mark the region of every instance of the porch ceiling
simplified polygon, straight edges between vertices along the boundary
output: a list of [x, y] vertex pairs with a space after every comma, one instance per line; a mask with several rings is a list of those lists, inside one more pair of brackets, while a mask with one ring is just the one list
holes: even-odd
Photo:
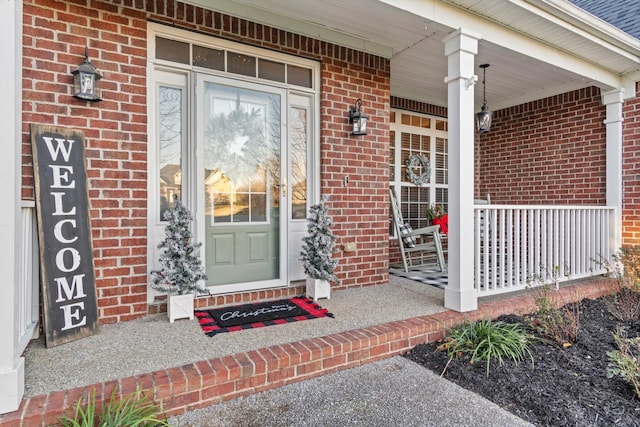
[[[476, 64], [489, 63], [486, 80], [488, 101], [491, 109], [498, 109], [592, 85], [608, 89], [622, 86], [622, 75], [629, 74], [640, 80], [640, 41], [563, 0], [383, 0], [379, 1], [363, 0], [188, 0], [188, 2], [243, 18], [391, 58], [391, 91], [393, 95], [443, 106], [447, 105], [447, 87], [443, 80], [447, 74], [447, 60], [444, 54], [443, 38], [456, 28], [464, 27], [481, 34]], [[476, 108], [482, 104], [482, 90], [479, 84], [475, 92]], [[477, 68], [480, 84], [483, 76]]]

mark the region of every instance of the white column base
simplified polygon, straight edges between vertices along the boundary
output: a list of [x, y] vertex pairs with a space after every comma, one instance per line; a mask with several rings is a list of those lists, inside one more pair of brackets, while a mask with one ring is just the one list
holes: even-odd
[[477, 300], [477, 292], [473, 289], [453, 289], [446, 287], [444, 294], [444, 304], [445, 308], [460, 312], [466, 312], [476, 310], [478, 309]]
[[0, 414], [3, 414], [15, 411], [18, 409], [24, 395], [25, 384], [24, 383], [24, 369], [25, 361], [24, 357], [20, 357], [17, 361], [13, 369], [8, 371], [0, 371]]

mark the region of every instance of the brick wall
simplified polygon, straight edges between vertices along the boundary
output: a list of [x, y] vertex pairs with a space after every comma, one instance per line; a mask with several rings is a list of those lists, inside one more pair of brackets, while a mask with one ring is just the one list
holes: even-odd
[[[101, 324], [136, 318], [146, 313], [146, 239], [147, 157], [146, 122], [146, 16], [131, 9], [121, 15], [117, 6], [107, 3], [95, 2], [90, 9], [80, 3], [25, 0], [24, 4], [23, 89], [23, 127], [22, 198], [28, 200], [34, 198], [32, 162], [28, 130], [29, 123], [39, 123], [82, 130], [85, 134], [86, 159], [99, 314]], [[72, 71], [83, 61], [85, 46], [89, 47], [89, 58], [103, 76], [103, 101], [98, 103], [81, 102], [72, 98]]]
[[[624, 116], [623, 129], [623, 138], [624, 142], [623, 153], [623, 244], [632, 246], [640, 245], [640, 97], [625, 101], [623, 112]], [[636, 95], [640, 95], [640, 83], [636, 83]]]
[[395, 108], [403, 110], [411, 111], [435, 116], [444, 117], [444, 118], [448, 117], [448, 111], [447, 107], [437, 106], [435, 105], [408, 99], [391, 96], [391, 108]]
[[531, 204], [581, 204], [604, 205], [606, 201], [605, 185], [606, 181], [605, 159], [606, 137], [604, 122], [606, 110], [601, 101], [600, 90], [595, 86], [543, 99], [494, 112], [494, 120], [490, 132], [476, 138], [476, 194], [490, 194], [493, 203]]
[[[356, 243], [357, 252], [342, 253], [338, 271], [341, 284], [333, 289], [339, 289], [388, 282], [388, 191], [389, 122], [390, 76], [389, 61], [381, 58], [369, 57], [351, 51], [334, 58], [323, 58], [322, 64], [321, 125], [321, 192], [330, 196], [328, 207], [336, 226], [335, 230], [340, 247], [345, 243]], [[369, 116], [367, 136], [350, 136], [347, 110], [358, 98], [362, 98], [364, 113]], [[345, 175], [349, 177], [348, 185], [344, 184]]]
[[[330, 196], [329, 208], [335, 222], [340, 247], [347, 242], [356, 242], [357, 252], [336, 254], [340, 257], [338, 276], [343, 280], [339, 288], [355, 287], [386, 282], [388, 259], [387, 197], [389, 136], [390, 65], [388, 60], [173, 1], [157, 2], [149, 0], [113, 2], [91, 2], [89, 8], [78, 2], [24, 0], [23, 95], [23, 163], [22, 196], [26, 201], [34, 198], [32, 164], [28, 130], [29, 123], [48, 124], [85, 131], [90, 203], [100, 322], [104, 324], [127, 320], [146, 314], [147, 267], [146, 262], [147, 234], [146, 215], [147, 179], [146, 54], [146, 31], [147, 19], [232, 40], [317, 60], [321, 62], [321, 192]], [[89, 47], [90, 60], [103, 75], [103, 101], [94, 105], [72, 99], [72, 72], [83, 60], [85, 46]], [[362, 98], [366, 113], [369, 117], [369, 135], [356, 137], [349, 136], [348, 109], [357, 98]], [[252, 299], [268, 293], [253, 292], [228, 298], [213, 298], [199, 305], [217, 304], [223, 301]], [[349, 175], [349, 187], [343, 187], [344, 175]]]

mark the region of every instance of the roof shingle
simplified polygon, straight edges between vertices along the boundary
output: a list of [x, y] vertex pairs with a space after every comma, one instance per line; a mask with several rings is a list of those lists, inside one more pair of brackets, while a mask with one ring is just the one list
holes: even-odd
[[640, 0], [569, 0], [575, 5], [579, 7], [604, 21], [609, 23], [637, 39], [640, 39]]

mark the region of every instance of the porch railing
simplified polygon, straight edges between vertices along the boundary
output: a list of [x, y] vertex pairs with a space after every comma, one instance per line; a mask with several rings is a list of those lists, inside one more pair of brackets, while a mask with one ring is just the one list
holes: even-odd
[[19, 340], [16, 348], [17, 354], [22, 354], [30, 340], [36, 336], [38, 332], [39, 284], [37, 224], [34, 202], [24, 201], [21, 208], [21, 242], [22, 251], [19, 258], [21, 265], [18, 287], [17, 325]]
[[607, 273], [601, 261], [610, 259], [613, 249], [611, 243], [611, 225], [614, 209], [609, 207], [508, 205], [475, 205], [475, 251], [474, 268], [475, 286], [480, 296], [510, 292], [526, 288], [530, 284], [555, 283]]

